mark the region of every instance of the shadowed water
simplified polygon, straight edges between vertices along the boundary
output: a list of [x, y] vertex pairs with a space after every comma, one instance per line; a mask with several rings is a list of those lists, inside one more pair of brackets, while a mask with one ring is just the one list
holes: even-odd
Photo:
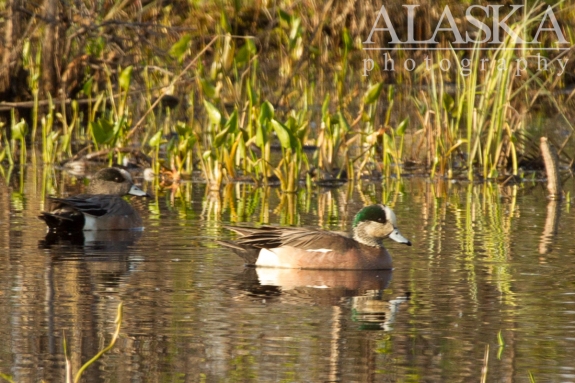
[[[63, 381], [65, 376], [64, 337], [74, 372], [111, 340], [118, 303], [124, 302], [124, 318], [118, 344], [84, 374], [85, 381], [288, 382], [393, 382], [397, 381], [446, 382], [480, 381], [483, 369], [488, 382], [537, 382], [575, 382], [575, 270], [573, 236], [575, 223], [569, 202], [547, 201], [543, 184], [529, 183], [514, 186], [437, 182], [416, 178], [346, 186], [333, 190], [316, 189], [283, 196], [275, 189], [255, 189], [248, 185], [230, 185], [220, 195], [206, 194], [204, 185], [188, 183], [147, 200], [132, 200], [144, 219], [146, 230], [71, 237], [46, 236], [44, 224], [36, 218], [46, 194], [66, 195], [80, 191], [83, 184], [71, 176], [29, 168], [0, 178], [0, 334], [0, 371], [18, 382]], [[324, 271], [247, 269], [239, 257], [214, 242], [234, 238], [223, 226], [239, 222], [308, 226], [347, 231], [354, 214], [365, 204], [382, 202], [394, 207], [401, 232], [413, 242], [412, 248], [389, 242], [395, 268], [391, 271]], [[572, 190], [571, 181], [563, 189]]]

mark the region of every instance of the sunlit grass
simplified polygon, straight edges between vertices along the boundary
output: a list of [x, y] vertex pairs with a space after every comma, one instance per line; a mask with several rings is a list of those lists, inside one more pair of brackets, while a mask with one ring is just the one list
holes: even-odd
[[[200, 29], [157, 38], [165, 47], [166, 55], [151, 58], [144, 48], [135, 49], [135, 61], [116, 66], [106, 62], [84, 77], [78, 92], [69, 100], [47, 93], [40, 101], [42, 56], [37, 39], [28, 39], [22, 47], [22, 60], [28, 72], [28, 88], [33, 100], [30, 121], [21, 120], [15, 112], [10, 123], [11, 143], [0, 150], [0, 158], [10, 166], [27, 162], [26, 145], [40, 145], [45, 164], [63, 163], [79, 153], [103, 152], [110, 163], [121, 164], [131, 150], [150, 156], [154, 173], [167, 172], [176, 180], [199, 173], [214, 192], [225, 184], [247, 179], [265, 187], [277, 179], [282, 191], [292, 193], [323, 178], [339, 180], [401, 176], [407, 159], [423, 168], [431, 177], [496, 179], [503, 175], [519, 175], [518, 152], [526, 130], [525, 117], [516, 110], [525, 103], [530, 92], [553, 98], [547, 88], [553, 86], [541, 72], [528, 71], [517, 79], [517, 58], [541, 52], [518, 45], [508, 36], [494, 51], [470, 51], [468, 56], [454, 49], [433, 56], [412, 73], [404, 71], [398, 63], [397, 85], [381, 77], [381, 73], [366, 77], [361, 74], [362, 59], [366, 56], [353, 29], [343, 28], [330, 44], [323, 46], [319, 37], [322, 24], [314, 25], [300, 9], [279, 6], [274, 14], [259, 10], [273, 21], [264, 42], [261, 35], [237, 35], [238, 26], [228, 12], [256, 11], [236, 3], [224, 5], [219, 9], [205, 6], [214, 21], [208, 25], [203, 18]], [[510, 27], [519, 34], [530, 32], [543, 18], [543, 7], [535, 5]], [[91, 54], [100, 55], [111, 50], [104, 39], [87, 41], [86, 48]], [[399, 108], [398, 99], [413, 104], [418, 120], [410, 119], [404, 108]], [[199, 17], [198, 8], [191, 7], [180, 18]], [[119, 17], [121, 9], [109, 8], [104, 18]], [[446, 72], [441, 66], [444, 59], [458, 63]], [[396, 86], [407, 81], [419, 85], [406, 90]], [[406, 137], [411, 144], [411, 157], [406, 157]], [[470, 69], [465, 76], [461, 59], [466, 59]], [[552, 101], [565, 117], [561, 100]], [[256, 24], [251, 31], [259, 31], [263, 25]], [[280, 148], [281, 156], [274, 156], [273, 150]], [[176, 20], [163, 19], [168, 26]], [[500, 60], [511, 63], [501, 68]]]

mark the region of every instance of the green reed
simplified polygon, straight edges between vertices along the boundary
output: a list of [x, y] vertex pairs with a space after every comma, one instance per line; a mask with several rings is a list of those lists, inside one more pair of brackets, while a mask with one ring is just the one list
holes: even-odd
[[39, 91], [40, 68], [41, 54], [41, 50], [38, 50], [34, 60], [32, 58], [32, 54], [30, 50], [30, 40], [25, 40], [23, 47], [22, 59], [24, 66], [29, 71], [28, 82], [28, 86], [33, 96], [34, 103], [32, 113], [32, 141], [35, 142], [38, 123]]
[[[10, 153], [16, 153], [19, 149], [20, 157], [20, 164], [25, 164], [26, 160], [26, 142], [25, 142], [28, 129], [27, 124], [23, 118], [18, 122], [15, 121], [14, 111], [12, 109], [11, 118], [11, 135], [13, 144]], [[16, 142], [19, 142], [19, 148], [16, 147]], [[11, 164], [13, 161], [11, 158]]]
[[[441, 62], [445, 57], [437, 53], [433, 65], [426, 75], [429, 85], [429, 92], [422, 92], [414, 98], [423, 132], [421, 140], [427, 147], [426, 158], [433, 177], [437, 171], [442, 175], [451, 177], [453, 173], [454, 160], [466, 157], [467, 178], [471, 180], [478, 174], [484, 178], [497, 178], [508, 162], [511, 175], [518, 175], [517, 144], [519, 139], [518, 134], [524, 133], [524, 122], [513, 106], [521, 92], [530, 90], [527, 86], [538, 75], [531, 73], [529, 79], [521, 84], [517, 76], [519, 60], [515, 52], [520, 48], [521, 57], [526, 57], [530, 52], [524, 47], [518, 47], [515, 41], [509, 36], [494, 50], [483, 54], [478, 43], [467, 60], [469, 70], [466, 75], [461, 64], [462, 56], [451, 49], [451, 56], [458, 65], [454, 89], [449, 93], [446, 88], [446, 72], [440, 68]], [[519, 21], [510, 26], [518, 34], [527, 31], [541, 20], [543, 13], [540, 7], [534, 7]], [[460, 127], [466, 126], [466, 134], [461, 134]], [[423, 65], [418, 70], [420, 74], [426, 72]]]
[[[339, 111], [333, 115], [329, 110], [330, 98], [328, 94], [322, 105], [321, 127], [317, 138], [318, 154], [316, 165], [319, 169], [325, 170], [330, 175], [339, 178], [343, 170], [349, 171], [349, 159], [347, 142], [350, 138], [351, 127], [343, 112]], [[354, 173], [351, 171], [349, 177]]]
[[[489, 68], [484, 78], [484, 83], [477, 92], [472, 91], [473, 81], [479, 82], [477, 69], [478, 65], [478, 53], [474, 50], [476, 68], [473, 74], [465, 84], [467, 92], [467, 102], [471, 104], [472, 97], [478, 95], [479, 99], [473, 108], [470, 104], [466, 111], [468, 135], [468, 178], [473, 178], [471, 173], [473, 161], [479, 161], [483, 167], [482, 175], [486, 178], [495, 178], [498, 174], [498, 167], [504, 156], [511, 157], [513, 175], [518, 175], [517, 155], [516, 151], [517, 133], [524, 129], [522, 120], [518, 119], [511, 103], [521, 90], [525, 90], [531, 78], [518, 88], [514, 83], [518, 61], [515, 66], [507, 65], [503, 70], [497, 65], [500, 61], [511, 62], [516, 59], [515, 50], [518, 48], [514, 40], [508, 36], [492, 55]], [[540, 21], [544, 15], [540, 6], [531, 8], [520, 21], [510, 26], [519, 36], [527, 32], [532, 26]], [[525, 58], [529, 53], [523, 45], [520, 51]], [[531, 77], [537, 76], [531, 73]]]
[[58, 152], [58, 148], [60, 131], [54, 127], [54, 107], [52, 99], [50, 95], [48, 95], [48, 114], [41, 118], [42, 134], [42, 157], [44, 163], [54, 163]]
[[304, 121], [304, 117], [301, 112], [299, 116], [293, 114], [289, 116], [287, 122], [283, 124], [272, 118], [271, 125], [281, 144], [282, 150], [282, 158], [278, 166], [274, 171], [280, 182], [282, 191], [290, 193], [296, 192], [299, 186], [299, 182], [301, 177], [301, 171], [304, 164], [309, 168], [307, 158], [303, 152], [302, 143], [302, 139], [306, 132], [307, 125]]
[[[83, 77], [80, 93], [73, 95], [71, 104], [62, 97], [39, 100], [41, 59], [38, 40], [27, 40], [22, 55], [29, 76], [28, 83], [34, 102], [30, 129], [16, 132], [16, 139], [23, 143], [22, 134], [35, 142], [37, 123], [42, 127], [42, 159], [46, 164], [73, 158], [73, 143], [79, 143], [84, 152], [105, 151], [120, 164], [128, 148], [152, 156], [154, 172], [169, 169], [176, 178], [199, 170], [214, 191], [224, 184], [245, 177], [266, 186], [272, 176], [279, 177], [282, 191], [295, 192], [312, 171], [340, 179], [345, 171], [350, 179], [364, 175], [401, 176], [407, 143], [411, 143], [415, 162], [424, 158], [429, 174], [453, 177], [458, 171], [468, 177], [497, 178], [500, 173], [518, 174], [518, 145], [525, 128], [524, 121], [514, 109], [518, 99], [531, 89], [549, 84], [532, 73], [526, 81], [515, 78], [516, 64], [499, 67], [499, 59], [511, 62], [517, 58], [513, 49], [520, 48], [523, 55], [535, 52], [517, 46], [508, 36], [498, 49], [481, 55], [478, 49], [466, 56], [455, 51], [435, 55], [428, 70], [423, 63], [412, 75], [399, 70], [396, 82], [403, 84], [411, 80], [426, 85], [427, 89], [409, 88], [400, 98], [410, 98], [415, 106], [420, 129], [415, 131], [406, 112], [398, 107], [398, 87], [377, 75], [365, 79], [361, 74], [359, 57], [365, 57], [353, 28], [342, 28], [338, 36], [321, 35], [330, 22], [323, 18], [316, 24], [299, 8], [287, 7], [281, 1], [266, 32], [267, 41], [249, 33], [237, 34], [241, 25], [221, 8], [205, 8], [218, 23], [201, 22], [198, 31], [184, 31], [158, 37], [164, 46], [165, 56], [156, 56], [142, 46], [134, 50], [134, 60], [116, 65], [103, 60], [98, 73]], [[510, 25], [516, 33], [527, 33], [542, 19], [542, 8], [534, 7], [527, 11], [522, 20]], [[86, 42], [87, 53], [101, 56], [112, 50], [101, 37]], [[445, 58], [455, 59], [459, 66], [447, 73], [439, 66]], [[181, 102], [174, 108], [157, 105], [168, 94]], [[13, 161], [14, 146], [0, 149], [1, 156]], [[461, 58], [469, 59], [471, 72], [463, 76]], [[120, 15], [123, 4], [117, 9], [106, 9], [104, 15]], [[272, 154], [274, 147], [281, 147], [282, 158], [278, 160]], [[189, 8], [187, 17], [200, 17], [197, 8]], [[308, 158], [303, 145], [318, 148]], [[243, 10], [242, 5], [235, 2], [233, 7], [236, 13]], [[175, 20], [166, 17], [164, 26], [170, 27]], [[479, 70], [485, 57], [490, 59], [484, 70]], [[20, 162], [25, 162], [26, 152], [20, 150]], [[158, 9], [170, 14], [171, 8]], [[146, 113], [137, 106], [145, 104]], [[214, 36], [207, 44], [206, 36]]]
[[72, 374], [71, 365], [67, 351], [66, 344], [64, 338], [64, 352], [66, 359], [66, 383], [78, 383], [84, 372], [95, 362], [99, 359], [107, 352], [111, 350], [114, 346], [119, 336], [122, 323], [123, 313], [123, 303], [119, 303], [117, 310], [117, 315], [114, 322], [116, 324], [116, 328], [111, 340], [109, 344], [88, 361], [82, 365], [76, 374], [72, 382]]

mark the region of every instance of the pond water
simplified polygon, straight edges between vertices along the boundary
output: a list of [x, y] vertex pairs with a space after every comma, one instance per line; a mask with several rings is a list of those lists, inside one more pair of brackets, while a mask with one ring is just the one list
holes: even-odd
[[[65, 376], [64, 338], [73, 372], [111, 341], [118, 304], [124, 307], [120, 336], [114, 348], [87, 370], [82, 379], [89, 382], [183, 381], [188, 382], [451, 382], [477, 381], [498, 382], [575, 382], [575, 249], [573, 238], [575, 220], [569, 201], [558, 203], [546, 200], [544, 184], [529, 182], [517, 185], [473, 184], [410, 178], [346, 185], [338, 189], [318, 189], [282, 196], [277, 189], [256, 189], [249, 185], [230, 185], [218, 195], [206, 194], [203, 184], [186, 183], [146, 200], [131, 200], [144, 217], [144, 232], [107, 233], [80, 239], [46, 238], [44, 223], [36, 218], [46, 194], [66, 195], [80, 191], [83, 183], [59, 171], [29, 167], [0, 177], [0, 363], [0, 371], [18, 382], [63, 381]], [[401, 232], [414, 243], [412, 247], [389, 242], [395, 268], [391, 271], [357, 272], [351, 271], [260, 270], [245, 268], [241, 259], [214, 241], [234, 237], [223, 225], [244, 222], [318, 227], [347, 231], [354, 214], [364, 205], [383, 202], [392, 206], [397, 215]], [[568, 180], [564, 190], [573, 190], [573, 183]]]

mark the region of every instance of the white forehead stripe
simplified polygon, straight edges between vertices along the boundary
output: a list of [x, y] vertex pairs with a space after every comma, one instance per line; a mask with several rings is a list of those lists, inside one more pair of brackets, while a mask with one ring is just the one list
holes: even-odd
[[119, 169], [118, 167], [118, 169], [120, 172], [124, 177], [124, 178], [130, 182], [133, 182], [132, 178], [129, 172], [128, 172], [124, 169]]
[[320, 249], [308, 249], [305, 251], [312, 252], [318, 252], [325, 253], [333, 251], [332, 249], [326, 249], [322, 248]]
[[397, 222], [395, 214], [392, 209], [387, 206], [384, 207], [386, 218], [394, 227], [397, 225]]

